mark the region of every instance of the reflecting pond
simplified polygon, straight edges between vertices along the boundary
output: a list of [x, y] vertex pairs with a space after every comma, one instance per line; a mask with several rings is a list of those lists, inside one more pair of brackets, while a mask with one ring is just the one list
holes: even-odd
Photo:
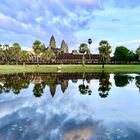
[[101, 72], [103, 73], [75, 73], [71, 74], [67, 73], [27, 73], [13, 74], [5, 75], [7, 74], [0, 75], [0, 140], [71, 140], [140, 140], [140, 73], [126, 74], [127, 73], [112, 74]]

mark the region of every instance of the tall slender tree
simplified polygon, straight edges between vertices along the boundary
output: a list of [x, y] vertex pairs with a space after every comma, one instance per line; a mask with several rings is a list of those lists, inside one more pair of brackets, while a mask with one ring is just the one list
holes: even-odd
[[98, 47], [99, 51], [100, 57], [102, 64], [102, 68], [104, 68], [104, 64], [109, 62], [110, 58], [110, 55], [112, 51], [111, 48], [110, 44], [107, 42], [109, 41], [103, 40], [99, 43], [99, 49]]
[[45, 60], [50, 61], [54, 61], [55, 59], [55, 54], [51, 48], [47, 49], [49, 50], [44, 50], [46, 51], [42, 54], [42, 58]]
[[13, 52], [15, 55], [16, 64], [18, 64], [20, 51], [21, 51], [21, 45], [20, 47], [19, 43], [15, 43], [11, 46], [13, 47]]
[[10, 46], [8, 44], [4, 44], [2, 47], [4, 60], [8, 65], [9, 63], [8, 58], [9, 54], [9, 50]]
[[42, 42], [38, 40], [34, 40], [36, 41], [34, 42], [32, 47], [36, 55], [37, 59], [37, 66], [39, 66], [39, 57], [41, 53], [45, 50], [45, 45], [41, 43]]
[[138, 59], [140, 62], [140, 46], [139, 46], [136, 51], [136, 54], [138, 55]]
[[20, 52], [20, 59], [23, 63], [23, 65], [25, 65], [27, 60], [28, 60], [29, 56], [28, 51], [24, 50], [23, 50], [21, 51]]
[[1, 46], [2, 46], [0, 43], [0, 60], [2, 60], [3, 56], [3, 50]]
[[87, 54], [89, 50], [87, 44], [86, 43], [82, 43], [81, 45], [80, 43], [79, 49], [79, 53], [82, 53], [83, 54], [82, 61], [82, 66], [85, 66], [85, 54]]

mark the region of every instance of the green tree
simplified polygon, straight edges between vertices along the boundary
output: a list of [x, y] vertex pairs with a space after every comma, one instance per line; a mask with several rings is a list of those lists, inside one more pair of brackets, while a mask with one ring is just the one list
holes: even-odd
[[25, 65], [27, 60], [28, 60], [29, 56], [28, 51], [24, 50], [23, 50], [21, 51], [20, 52], [20, 58], [23, 63], [23, 65]]
[[21, 47], [20, 47], [19, 43], [15, 43], [12, 45], [13, 49], [13, 53], [15, 54], [15, 58], [16, 64], [18, 64], [20, 51], [21, 51]]
[[42, 57], [43, 59], [49, 61], [47, 60], [51, 61], [54, 61], [55, 59], [55, 54], [51, 48], [50, 48], [46, 50], [45, 51], [42, 55]]
[[87, 54], [89, 50], [87, 44], [86, 43], [82, 43], [81, 45], [80, 43], [79, 49], [79, 53], [82, 53], [83, 54], [82, 61], [82, 66], [85, 66], [85, 54]]
[[0, 60], [3, 60], [3, 50], [1, 46], [0, 47]]
[[45, 47], [45, 45], [41, 43], [42, 42], [38, 40], [34, 40], [36, 41], [34, 42], [32, 47], [36, 55], [37, 59], [37, 66], [39, 66], [39, 58], [40, 54], [44, 51]]
[[38, 40], [34, 40], [36, 41], [34, 42], [32, 47], [36, 55], [39, 55], [41, 52], [40, 47], [41, 43], [42, 42]]
[[8, 44], [4, 44], [2, 47], [2, 51], [3, 49], [2, 53], [4, 54], [2, 54], [4, 58], [4, 60], [8, 65], [9, 63], [8, 58], [9, 54], [9, 50], [10, 46]]
[[109, 41], [103, 40], [99, 43], [99, 49], [98, 47], [99, 51], [100, 57], [102, 64], [102, 68], [104, 68], [104, 64], [109, 62], [110, 58], [110, 55], [112, 51], [111, 48], [110, 44], [107, 42]]
[[132, 54], [129, 49], [123, 46], [118, 46], [118, 48], [117, 46], [115, 50], [114, 57], [115, 61], [128, 61], [131, 54]]
[[137, 56], [133, 51], [129, 51], [128, 57], [128, 61], [137, 61]]
[[139, 46], [136, 51], [137, 57], [138, 55], [138, 59], [140, 62], [140, 46]]

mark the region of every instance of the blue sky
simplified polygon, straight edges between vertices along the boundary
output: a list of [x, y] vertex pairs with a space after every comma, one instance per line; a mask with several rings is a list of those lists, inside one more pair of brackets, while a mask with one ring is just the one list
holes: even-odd
[[119, 45], [124, 45], [130, 49], [135, 51], [140, 44], [140, 17], [139, 19], [140, 11], [140, 0], [29, 0], [0, 0], [0, 44], [8, 43], [9, 44], [13, 44], [14, 42], [18, 42], [21, 44], [22, 48], [31, 49], [34, 40], [38, 39], [42, 41], [48, 47], [51, 35], [54, 35], [56, 39], [57, 45], [59, 48], [62, 38], [66, 41], [69, 46], [69, 50], [77, 49], [80, 43], [87, 42], [88, 38], [93, 38], [92, 53], [98, 53], [98, 45], [101, 40], [108, 40], [112, 47], [114, 52], [114, 48]]

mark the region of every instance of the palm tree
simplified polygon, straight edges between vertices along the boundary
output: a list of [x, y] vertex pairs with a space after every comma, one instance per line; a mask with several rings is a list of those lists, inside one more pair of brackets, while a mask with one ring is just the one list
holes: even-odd
[[0, 46], [0, 60], [2, 60], [3, 56], [3, 50]]
[[18, 64], [19, 56], [21, 49], [20, 45], [18, 43], [15, 43], [12, 45], [13, 49], [13, 53], [15, 54], [16, 66]]
[[20, 58], [23, 63], [23, 65], [25, 65], [27, 60], [29, 57], [28, 51], [24, 50], [23, 49], [20, 53]]
[[138, 59], [140, 62], [140, 46], [139, 46], [136, 51], [136, 54], [138, 55]]
[[44, 51], [45, 47], [45, 45], [41, 43], [42, 42], [38, 40], [34, 40], [36, 41], [34, 42], [32, 47], [37, 57], [37, 66], [39, 66], [39, 55]]
[[49, 50], [44, 50], [46, 51], [42, 54], [42, 58], [45, 60], [50, 60], [54, 61], [55, 59], [55, 54], [51, 48], [47, 49]]
[[109, 41], [103, 40], [99, 43], [99, 49], [98, 47], [99, 51], [99, 52], [101, 59], [102, 64], [102, 68], [104, 68], [104, 64], [109, 62], [110, 58], [111, 51], [112, 53], [111, 47], [108, 42]]
[[86, 43], [82, 43], [81, 45], [80, 43], [79, 49], [79, 53], [82, 53], [83, 54], [82, 61], [82, 66], [85, 66], [85, 54], [87, 54], [89, 50], [87, 44]]
[[4, 44], [2, 47], [3, 52], [2, 52], [4, 57], [4, 61], [7, 63], [9, 63], [8, 58], [9, 54], [9, 50], [10, 46], [8, 44]]

